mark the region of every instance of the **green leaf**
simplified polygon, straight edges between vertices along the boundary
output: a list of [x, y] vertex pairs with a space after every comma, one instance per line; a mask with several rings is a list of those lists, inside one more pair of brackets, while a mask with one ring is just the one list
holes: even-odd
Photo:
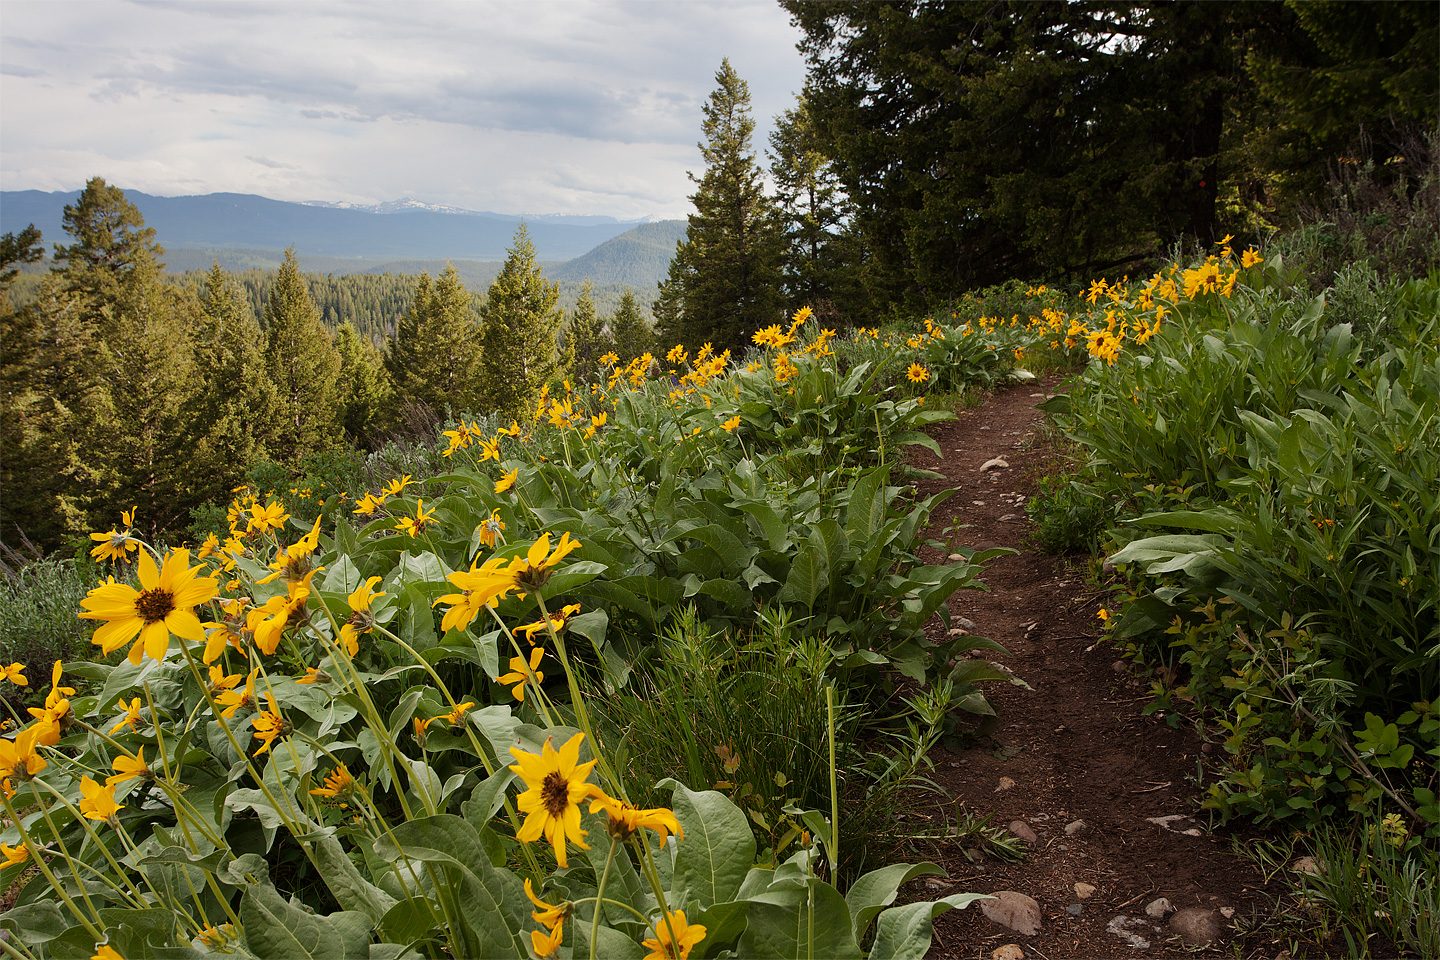
[[314, 844], [316, 865], [329, 890], [343, 910], [361, 912], [378, 924], [395, 905], [396, 900], [366, 880], [351, 861], [338, 841], [331, 837], [325, 837]]
[[[737, 955], [755, 960], [799, 960], [803, 958], [828, 958], [832, 960], [857, 960], [863, 955], [853, 936], [849, 908], [844, 898], [829, 884], [812, 880], [809, 885], [775, 888], [755, 896], [749, 901], [747, 926], [738, 943]], [[814, 894], [814, 907], [809, 904], [810, 889]]]
[[867, 960], [923, 960], [930, 948], [934, 919], [950, 909], [962, 909], [979, 899], [988, 899], [988, 895], [965, 893], [953, 895], [933, 902], [918, 902], [888, 909], [879, 915], [875, 940]]
[[528, 937], [522, 934], [530, 908], [520, 880], [510, 871], [494, 867], [476, 829], [459, 816], [442, 814], [395, 825], [390, 836], [382, 837], [375, 842], [376, 854], [391, 862], [403, 858], [444, 865], [458, 882], [455, 894], [466, 928], [465, 932], [481, 957], [527, 957]]
[[944, 875], [944, 870], [934, 863], [924, 862], [913, 866], [903, 863], [890, 865], [864, 874], [853, 883], [845, 897], [850, 909], [853, 927], [852, 932], [857, 943], [863, 942], [872, 919], [885, 907], [892, 903], [900, 886], [922, 875]]
[[695, 900], [704, 905], [733, 900], [754, 860], [756, 849], [754, 837], [747, 818], [728, 798], [716, 791], [693, 792], [673, 779], [666, 779], [657, 784], [658, 789], [672, 788], [672, 808], [685, 834], [685, 839], [677, 845], [672, 886], [677, 903], [687, 904]]
[[0, 916], [0, 928], [14, 932], [21, 941], [32, 945], [47, 942], [63, 934], [67, 928], [67, 923], [56, 901], [47, 899], [14, 907]]
[[259, 960], [299, 960], [306, 957], [315, 960], [346, 960], [350, 958], [369, 958], [369, 921], [355, 914], [322, 917], [311, 914], [283, 900], [273, 886], [266, 883], [253, 885], [246, 892], [240, 904], [239, 915], [244, 928], [247, 949]]

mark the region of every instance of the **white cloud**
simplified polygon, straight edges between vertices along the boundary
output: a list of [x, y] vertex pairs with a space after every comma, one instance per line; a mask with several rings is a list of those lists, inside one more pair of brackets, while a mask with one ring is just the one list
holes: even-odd
[[725, 55], [750, 86], [757, 125], [755, 151], [762, 152], [772, 116], [789, 107], [804, 78], [788, 16], [773, 2], [540, 2], [277, 4], [184, 3], [180, 4], [10, 2], [0, 34], [0, 163], [5, 189], [75, 189], [91, 175], [150, 193], [251, 192], [282, 199], [381, 201], [412, 195], [428, 201], [508, 212], [683, 216], [688, 211], [686, 170], [699, 170], [700, 111]]

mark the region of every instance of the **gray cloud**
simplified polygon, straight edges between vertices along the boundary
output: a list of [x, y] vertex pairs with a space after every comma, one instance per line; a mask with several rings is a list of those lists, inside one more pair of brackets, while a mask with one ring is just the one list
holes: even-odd
[[[7, 133], [0, 154], [7, 184], [60, 176], [56, 163], [105, 165], [82, 174], [131, 172], [143, 175], [142, 189], [164, 193], [163, 180], [214, 182], [214, 188], [285, 194], [282, 198], [382, 200], [427, 192], [425, 199], [494, 208], [509, 197], [531, 210], [560, 209], [559, 204], [602, 202], [610, 209], [574, 212], [672, 213], [686, 204], [685, 169], [699, 167], [700, 110], [724, 55], [751, 85], [758, 128], [754, 149], [761, 151], [771, 116], [790, 106], [804, 74], [784, 12], [771, 2], [667, 3], [146, 3], [101, 2], [82, 4], [11, 4], [0, 44], [0, 115]], [[227, 138], [245, 142], [247, 153], [215, 153]], [[321, 189], [346, 196], [293, 195]], [[483, 189], [498, 202], [475, 201]], [[273, 167], [277, 153], [291, 162]]]

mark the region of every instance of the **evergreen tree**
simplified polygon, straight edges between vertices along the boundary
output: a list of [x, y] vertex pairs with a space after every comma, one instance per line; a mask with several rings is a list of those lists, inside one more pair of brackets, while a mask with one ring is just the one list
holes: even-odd
[[696, 209], [688, 221], [686, 240], [679, 243], [666, 280], [661, 282], [655, 310], [659, 335], [664, 342], [682, 342], [696, 347], [710, 341], [716, 350], [741, 348], [752, 331], [780, 320], [783, 309], [780, 268], [783, 246], [774, 209], [762, 192], [762, 173], [750, 148], [753, 131], [748, 85], [738, 77], [726, 58], [716, 76], [717, 87], [704, 108], [704, 142], [699, 144], [707, 168], [702, 178], [689, 174], [698, 189], [690, 198]]
[[485, 407], [507, 416], [517, 416], [537, 398], [541, 389], [557, 374], [556, 336], [562, 317], [557, 305], [558, 285], [544, 281], [527, 228], [521, 223], [500, 273], [489, 289], [481, 324], [482, 388]]
[[202, 470], [195, 460], [197, 397], [202, 392], [190, 333], [201, 326], [201, 309], [192, 292], [154, 280], [141, 285], [129, 284], [129, 302], [113, 314], [99, 357], [106, 385], [102, 402], [95, 405], [86, 438], [90, 467], [100, 481], [79, 497], [92, 526], [104, 529], [132, 506], [138, 507], [137, 522], [153, 538], [170, 529], [183, 528], [194, 505], [216, 487], [201, 480]]
[[265, 456], [276, 425], [278, 395], [274, 383], [266, 374], [263, 354], [264, 338], [253, 314], [216, 261], [207, 275], [199, 296], [200, 322], [195, 335], [195, 359], [200, 388], [196, 398], [195, 484], [208, 491], [205, 500], [217, 501], [242, 480], [249, 465]]
[[392, 391], [385, 365], [385, 359], [373, 344], [359, 335], [352, 324], [344, 321], [337, 330], [335, 346], [339, 361], [339, 397], [340, 423], [354, 445], [373, 449], [384, 426], [383, 414], [392, 405]]
[[481, 400], [480, 380], [481, 360], [476, 314], [472, 298], [452, 264], [448, 266], [434, 282], [424, 273], [417, 283], [413, 305], [399, 323], [384, 363], [395, 389], [395, 398], [398, 403], [424, 405], [436, 422], [449, 410], [455, 414], [478, 411]]
[[[160, 259], [165, 252], [155, 241], [155, 229], [145, 227], [142, 214], [125, 196], [122, 189], [108, 185], [102, 177], [90, 179], [75, 204], [64, 206], [62, 221], [64, 229], [76, 242], [66, 247], [56, 243], [54, 258], [68, 289], [83, 296], [90, 319], [108, 308], [110, 313], [125, 300], [129, 292], [141, 290], [156, 280], [164, 266]], [[134, 280], [128, 291], [125, 286]]]
[[264, 355], [265, 371], [277, 389], [277, 413], [274, 444], [270, 453], [283, 463], [292, 463], [308, 453], [325, 450], [337, 442], [337, 383], [339, 360], [330, 338], [322, 326], [319, 312], [307, 291], [293, 247], [286, 251], [285, 261], [277, 273], [265, 311], [266, 350]]
[[41, 232], [31, 223], [18, 234], [7, 233], [0, 237], [0, 295], [3, 295], [18, 274], [18, 264], [37, 262], [44, 258], [44, 253]]
[[851, 215], [844, 191], [830, 161], [825, 155], [803, 94], [795, 107], [780, 116], [771, 135], [771, 173], [776, 189], [776, 205], [784, 234], [783, 282], [789, 312], [809, 304], [820, 317], [864, 315], [863, 293], [857, 274], [862, 259], [858, 255], [858, 238], [844, 228]]
[[567, 367], [577, 383], [593, 383], [600, 379], [598, 360], [608, 348], [608, 344], [602, 337], [602, 330], [593, 298], [593, 284], [587, 279], [584, 283], [565, 332], [566, 352], [568, 356]]
[[607, 322], [614, 351], [622, 363], [651, 351], [654, 345], [654, 337], [643, 316], [632, 291], [627, 287], [622, 295], [619, 305]]

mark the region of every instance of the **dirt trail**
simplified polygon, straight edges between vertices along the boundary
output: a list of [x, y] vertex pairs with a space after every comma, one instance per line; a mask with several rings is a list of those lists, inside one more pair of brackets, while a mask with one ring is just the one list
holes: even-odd
[[[962, 591], [951, 600], [952, 615], [974, 622], [973, 633], [996, 640], [1011, 652], [1008, 657], [985, 653], [1012, 669], [1033, 691], [991, 682], [985, 689], [999, 716], [993, 734], [958, 752], [939, 749], [933, 776], [946, 793], [919, 801], [914, 832], [936, 831], [960, 810], [1004, 830], [1019, 819], [1037, 836], [1023, 862], [965, 856], [978, 842], [952, 839], [916, 850], [941, 863], [949, 876], [929, 882], [923, 893], [933, 897], [959, 892], [1016, 891], [1037, 901], [1043, 926], [1029, 937], [995, 923], [976, 906], [937, 919], [931, 957], [986, 957], [1005, 944], [1017, 944], [1028, 958], [1193, 956], [1163, 921], [1147, 920], [1144, 907], [1163, 896], [1178, 910], [1201, 908], [1225, 926], [1219, 940], [1205, 954], [1231, 953], [1237, 939], [1236, 923], [1270, 915], [1283, 883], [1268, 888], [1250, 863], [1233, 855], [1229, 831], [1212, 832], [1204, 815], [1159, 826], [1150, 819], [1193, 814], [1200, 791], [1195, 782], [1201, 740], [1188, 722], [1176, 728], [1142, 714], [1148, 682], [1116, 667], [1117, 655], [1099, 636], [1097, 612], [1105, 596], [1085, 580], [1085, 556], [1060, 560], [1024, 546], [1030, 523], [1023, 504], [1034, 491], [1033, 477], [1051, 457], [1036, 404], [1053, 393], [1060, 377], [1005, 388], [934, 432], [944, 457], [922, 453], [911, 461], [945, 476], [918, 484], [921, 496], [948, 488], [957, 491], [932, 516], [931, 536], [939, 539], [947, 526], [964, 524], [957, 541], [971, 547], [1008, 546], [1022, 552], [990, 562], [984, 576], [990, 592]], [[1149, 944], [1142, 948], [1111, 930], [1117, 916], [1132, 918], [1127, 931]], [[1272, 953], [1280, 947], [1242, 942], [1243, 955]], [[996, 457], [1007, 465], [980, 469]]]

